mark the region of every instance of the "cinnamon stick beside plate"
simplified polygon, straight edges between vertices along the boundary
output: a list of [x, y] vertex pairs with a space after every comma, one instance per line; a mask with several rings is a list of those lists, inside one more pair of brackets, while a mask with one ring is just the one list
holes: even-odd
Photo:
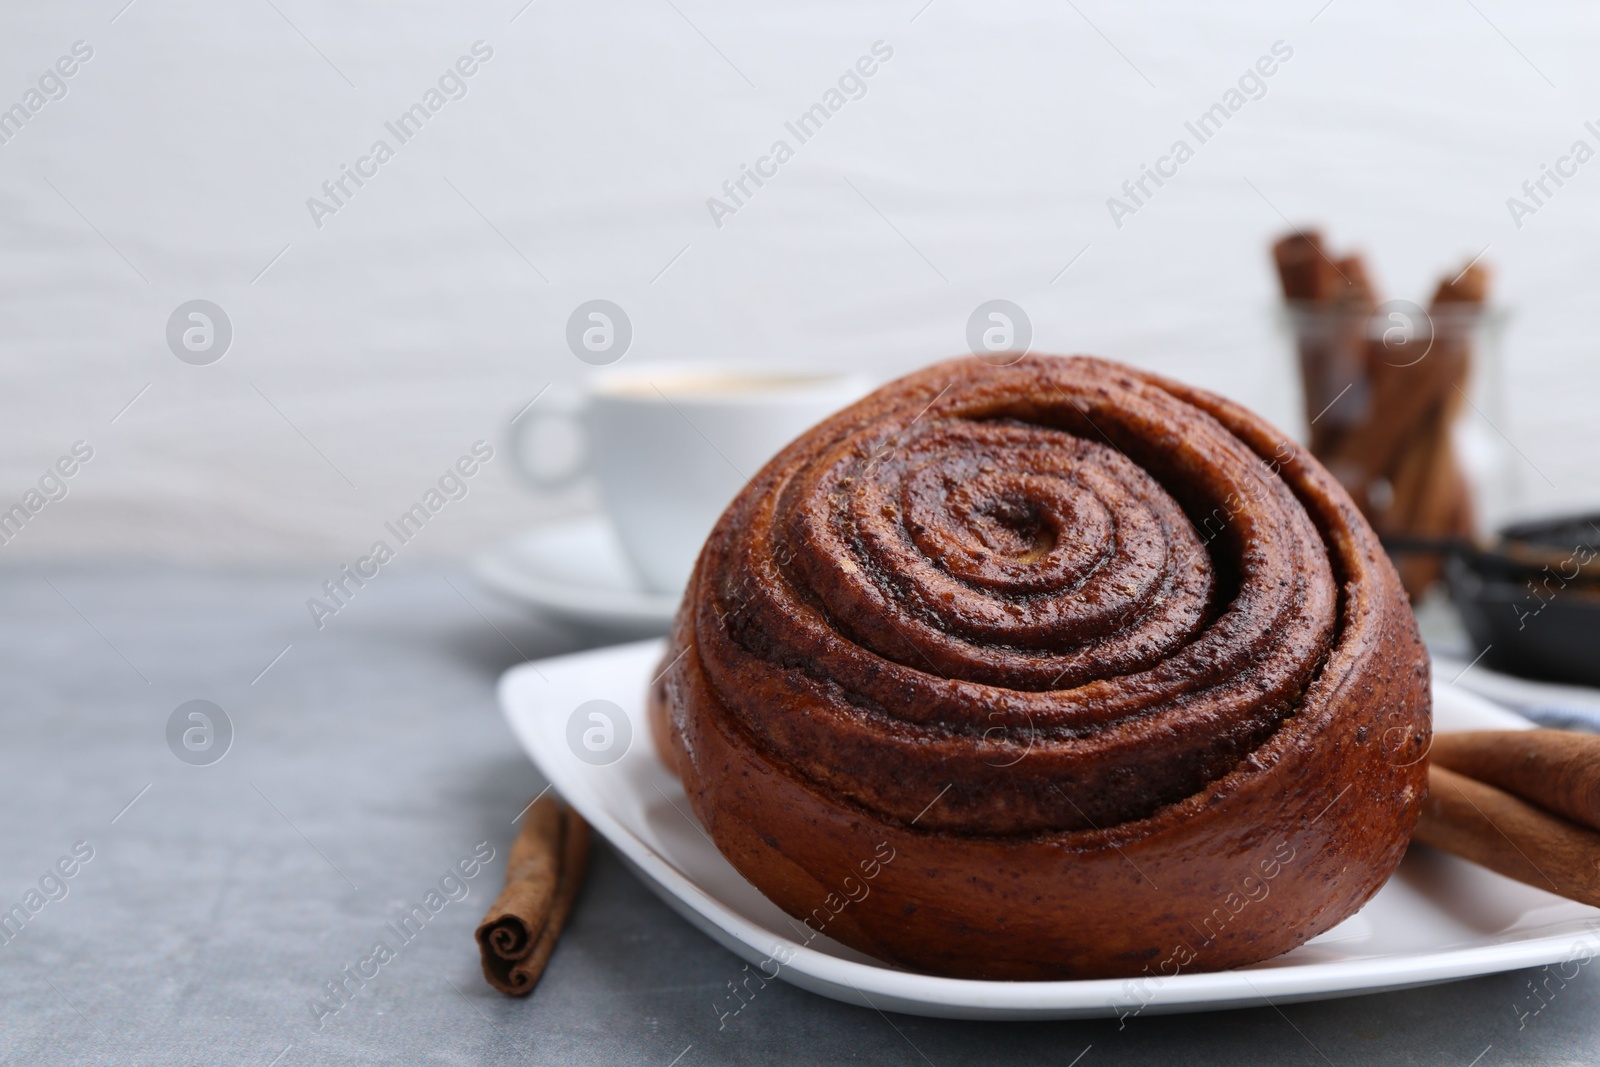
[[525, 996], [537, 985], [573, 906], [586, 869], [590, 832], [582, 817], [550, 794], [535, 800], [523, 817], [522, 827], [508, 858], [505, 887], [476, 930], [485, 980], [497, 990], [508, 995]]

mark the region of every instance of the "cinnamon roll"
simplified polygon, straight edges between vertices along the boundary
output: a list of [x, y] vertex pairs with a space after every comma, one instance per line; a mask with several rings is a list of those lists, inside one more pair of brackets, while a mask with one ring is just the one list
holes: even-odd
[[1210, 393], [1097, 358], [1028, 357], [1003, 368], [968, 358], [939, 364], [890, 384], [805, 433], [760, 470], [728, 508], [703, 548], [676, 621], [652, 715], [660, 749], [682, 779], [693, 809], [727, 860], [801, 926], [894, 964], [942, 975], [1015, 980], [1165, 975], [1246, 965], [1288, 951], [1350, 916], [1380, 887], [1401, 859], [1425, 789], [1430, 719], [1429, 666], [1396, 574], [1344, 490], [1310, 455], [1247, 410]]

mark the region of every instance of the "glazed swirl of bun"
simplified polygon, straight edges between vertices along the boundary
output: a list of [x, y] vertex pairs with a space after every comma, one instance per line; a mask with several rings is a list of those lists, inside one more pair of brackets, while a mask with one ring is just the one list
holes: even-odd
[[678, 617], [659, 700], [658, 736], [712, 839], [748, 880], [814, 930], [890, 961], [943, 974], [1005, 978], [1094, 977], [1229, 967], [1279, 954], [1343, 919], [1374, 893], [1401, 858], [1424, 788], [1429, 715], [1427, 662], [1394, 572], [1343, 491], [1307, 454], [1240, 407], [1200, 391], [1098, 359], [1029, 357], [1007, 367], [952, 360], [891, 384], [805, 434], [771, 461], [728, 508], [704, 548]]

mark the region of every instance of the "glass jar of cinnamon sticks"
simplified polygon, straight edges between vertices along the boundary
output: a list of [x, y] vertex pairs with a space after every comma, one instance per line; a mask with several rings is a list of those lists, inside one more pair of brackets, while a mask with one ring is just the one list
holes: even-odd
[[[1272, 252], [1285, 300], [1283, 321], [1295, 340], [1309, 448], [1342, 483], [1379, 534], [1389, 542], [1472, 542], [1515, 509], [1520, 486], [1502, 431], [1506, 418], [1499, 343], [1505, 314], [1488, 303], [1489, 270], [1476, 260], [1441, 280], [1426, 308], [1404, 300], [1380, 301], [1361, 256], [1330, 254], [1318, 233], [1301, 231], [1276, 241]], [[1414, 602], [1441, 578], [1442, 558], [1424, 554], [1398, 557], [1395, 564]]]

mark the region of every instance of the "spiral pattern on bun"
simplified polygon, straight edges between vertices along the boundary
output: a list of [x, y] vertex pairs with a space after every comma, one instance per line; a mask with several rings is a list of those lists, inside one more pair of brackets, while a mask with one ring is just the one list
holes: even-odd
[[[1343, 492], [1313, 459], [1249, 413], [1212, 395], [1098, 359], [1029, 357], [1008, 368], [954, 360], [893, 383], [805, 434], [769, 463], [728, 508], [704, 548], [676, 624], [656, 728], [707, 830], [740, 872], [809, 926], [880, 842], [895, 853], [861, 901], [823, 910], [827, 935], [889, 960], [941, 973], [1011, 978], [1132, 974], [1188, 944], [1194, 956], [1179, 969], [1226, 967], [1282, 952], [1347, 916], [1380, 886], [1402, 854], [1423, 789], [1429, 711], [1426, 661], [1392, 570]], [[1210, 903], [1249, 877], [1269, 894], [1219, 922]]]

